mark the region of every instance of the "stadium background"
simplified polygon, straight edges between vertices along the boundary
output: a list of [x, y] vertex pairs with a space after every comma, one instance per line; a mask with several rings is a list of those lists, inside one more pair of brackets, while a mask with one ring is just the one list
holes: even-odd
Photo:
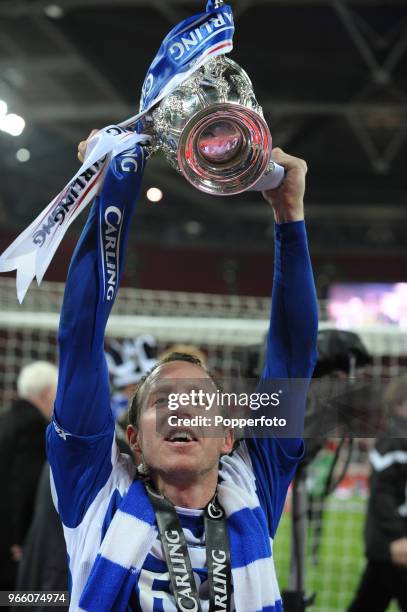
[[[308, 161], [309, 168], [306, 207], [308, 229], [323, 326], [331, 325], [326, 300], [334, 283], [396, 283], [404, 280], [407, 267], [406, 221], [407, 159], [407, 9], [405, 2], [366, 0], [355, 2], [312, 0], [236, 0], [232, 2], [236, 23], [235, 48], [232, 57], [248, 71], [269, 123], [275, 144]], [[93, 128], [124, 119], [136, 111], [143, 76], [164, 35], [179, 20], [203, 6], [204, 2], [167, 0], [60, 0], [54, 4], [40, 0], [2, 0], [0, 7], [0, 99], [7, 102], [9, 112], [23, 116], [26, 126], [18, 137], [0, 130], [0, 248], [1, 252], [76, 172], [76, 145]], [[273, 239], [271, 210], [257, 193], [244, 194], [233, 198], [212, 198], [194, 190], [159, 158], [150, 161], [130, 242], [124, 285], [109, 328], [110, 337], [121, 338], [149, 332], [156, 336], [160, 350], [175, 342], [196, 343], [208, 354], [209, 366], [227, 375], [240, 373], [250, 351], [261, 346], [266, 324], [271, 287]], [[319, 565], [313, 566], [311, 550], [307, 557], [307, 588], [318, 592], [315, 612], [344, 611], [352, 596], [363, 564], [362, 528], [367, 490], [367, 451], [372, 440], [359, 440], [355, 446], [347, 478], [330, 498], [324, 516]], [[60, 301], [70, 255], [84, 221], [83, 215], [74, 225], [52, 263], [41, 288], [32, 287], [22, 308], [17, 306], [13, 279], [0, 278], [0, 409], [6, 408], [14, 397], [16, 376], [21, 366], [35, 358], [56, 359], [56, 331]], [[376, 375], [397, 375], [407, 363], [407, 333], [394, 324], [356, 327], [372, 354]], [[286, 585], [288, 574], [290, 498], [275, 546], [281, 585]], [[145, 194], [151, 186], [163, 190], [162, 201], [152, 204]]]

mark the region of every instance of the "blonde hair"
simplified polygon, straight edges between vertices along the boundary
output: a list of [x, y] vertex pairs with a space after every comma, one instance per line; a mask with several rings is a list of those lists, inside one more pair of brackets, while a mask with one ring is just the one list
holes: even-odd
[[56, 366], [46, 361], [35, 361], [22, 368], [18, 377], [17, 384], [17, 391], [20, 398], [25, 399], [38, 396], [47, 388], [52, 388], [56, 389], [58, 377], [58, 371]]
[[170, 355], [174, 353], [178, 353], [187, 354], [199, 360], [200, 364], [206, 367], [207, 365], [207, 359], [204, 352], [198, 347], [194, 345], [188, 344], [176, 344], [171, 346], [164, 351], [159, 355], [160, 360], [166, 359]]

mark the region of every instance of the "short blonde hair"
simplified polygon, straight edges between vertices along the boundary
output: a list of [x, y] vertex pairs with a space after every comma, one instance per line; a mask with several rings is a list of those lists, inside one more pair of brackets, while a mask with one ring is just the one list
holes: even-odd
[[159, 355], [159, 359], [162, 360], [166, 359], [168, 356], [174, 353], [188, 354], [200, 361], [200, 365], [207, 366], [207, 359], [204, 352], [200, 348], [195, 345], [185, 344], [176, 344], [171, 346], [164, 351]]
[[41, 394], [41, 392], [50, 387], [56, 389], [58, 378], [58, 371], [56, 366], [51, 363], [44, 361], [35, 361], [22, 368], [18, 377], [17, 384], [17, 388], [18, 396], [23, 399], [27, 399], [31, 397], [36, 397]]

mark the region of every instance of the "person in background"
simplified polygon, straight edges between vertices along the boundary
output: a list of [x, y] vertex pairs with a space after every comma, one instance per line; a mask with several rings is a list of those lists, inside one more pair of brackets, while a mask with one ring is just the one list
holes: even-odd
[[[23, 546], [23, 555], [19, 565], [15, 591], [68, 591], [68, 567], [66, 546], [62, 526], [52, 500], [50, 484], [50, 468], [48, 462], [45, 462], [41, 474], [36, 496], [33, 519]], [[39, 603], [30, 607], [31, 612], [47, 612], [49, 606]], [[18, 612], [20, 608], [16, 607], [11, 610]], [[64, 607], [58, 607], [59, 611], [63, 612]]]
[[2, 502], [0, 506], [0, 590], [14, 590], [18, 562], [21, 560], [23, 543], [31, 522], [33, 511], [36, 491], [42, 468], [46, 458], [45, 445], [45, 431], [51, 417], [57, 384], [58, 371], [55, 365], [44, 361], [36, 361], [26, 366], [21, 370], [17, 382], [18, 398], [11, 409], [0, 416], [0, 484], [2, 495]]
[[390, 423], [385, 435], [378, 439], [370, 456], [372, 468], [370, 484], [370, 495], [365, 530], [365, 543], [367, 563], [354, 600], [347, 612], [384, 612], [394, 598], [402, 611], [407, 612], [407, 373], [391, 382], [386, 389], [384, 399], [389, 411]]
[[136, 385], [140, 380], [157, 362], [157, 342], [151, 334], [143, 334], [133, 338], [126, 339], [122, 341], [110, 340], [105, 347], [105, 355], [109, 373], [109, 379], [111, 391], [111, 407], [115, 424], [116, 441], [121, 451], [131, 456], [138, 465], [139, 461], [136, 455], [130, 450], [126, 439], [127, 417], [130, 400], [133, 396]]

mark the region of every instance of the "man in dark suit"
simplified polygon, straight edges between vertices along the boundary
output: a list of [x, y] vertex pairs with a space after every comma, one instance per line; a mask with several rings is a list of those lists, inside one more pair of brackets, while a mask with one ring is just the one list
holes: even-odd
[[384, 399], [391, 418], [386, 434], [377, 439], [370, 457], [372, 468], [370, 483], [370, 493], [365, 528], [365, 544], [367, 563], [354, 600], [347, 612], [363, 612], [367, 611], [384, 612], [392, 600], [396, 600], [402, 612], [407, 612], [407, 373], [391, 381], [386, 390]]
[[0, 484], [2, 499], [0, 506], [0, 590], [14, 590], [17, 567], [22, 555], [22, 546], [32, 519], [36, 490], [46, 456], [45, 449], [45, 430], [51, 417], [57, 382], [57, 368], [48, 362], [38, 361], [25, 366], [21, 371], [17, 383], [18, 398], [10, 410], [0, 416]]
[[[68, 568], [66, 547], [61, 522], [53, 504], [50, 485], [50, 471], [48, 461], [43, 467], [37, 491], [33, 519], [24, 544], [23, 556], [19, 567], [16, 585], [16, 591], [68, 591]], [[47, 612], [48, 608], [44, 604], [39, 604], [30, 608], [32, 612]], [[68, 608], [59, 608], [61, 612]], [[15, 612], [19, 612], [19, 608], [15, 608]]]

